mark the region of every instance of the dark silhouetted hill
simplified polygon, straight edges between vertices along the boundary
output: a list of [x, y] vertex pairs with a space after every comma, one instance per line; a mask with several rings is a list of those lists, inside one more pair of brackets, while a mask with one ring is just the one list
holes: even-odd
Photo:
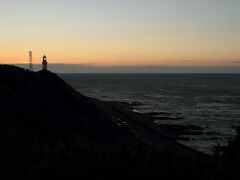
[[217, 176], [221, 174], [216, 167], [202, 159], [192, 159], [178, 153], [173, 149], [160, 149], [146, 144], [129, 132], [118, 126], [112, 121], [111, 117], [98, 108], [93, 100], [80, 94], [67, 84], [55, 74], [47, 71], [33, 72], [12, 66], [4, 65], [0, 65], [0, 173], [1, 179], [13, 179], [23, 177], [34, 179], [42, 179], [46, 177], [58, 178], [83, 179], [163, 179], [221, 179]]

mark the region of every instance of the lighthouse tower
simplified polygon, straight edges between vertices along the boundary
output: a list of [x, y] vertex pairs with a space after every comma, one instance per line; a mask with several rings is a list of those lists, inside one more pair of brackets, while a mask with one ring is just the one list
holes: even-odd
[[44, 54], [42, 62], [42, 70], [47, 70], [47, 66], [48, 62], [47, 63], [47, 58]]

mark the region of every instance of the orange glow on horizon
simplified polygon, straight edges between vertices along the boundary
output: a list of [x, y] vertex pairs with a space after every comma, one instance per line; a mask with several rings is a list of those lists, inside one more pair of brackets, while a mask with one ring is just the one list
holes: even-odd
[[24, 0], [18, 3], [7, 1], [3, 1], [0, 7], [1, 12], [0, 53], [0, 63], [5, 64], [17, 64], [28, 63], [28, 50], [33, 51], [33, 63], [40, 64], [42, 60], [42, 56], [46, 53], [49, 63], [55, 64], [59, 63], [68, 64], [85, 64], [97, 66], [146, 66], [151, 65], [180, 67], [185, 66], [192, 66], [196, 67], [203, 66], [219, 67], [240, 66], [240, 63], [231, 63], [240, 61], [240, 46], [239, 1], [220, 3], [216, 0], [210, 1], [205, 0], [199, 1], [160, 1], [156, 0], [136, 1], [137, 3], [125, 0], [121, 1], [100, 1], [84, 1], [71, 1], [63, 0], [62, 3], [54, 3], [54, 1], [38, 2], [28, 0]]

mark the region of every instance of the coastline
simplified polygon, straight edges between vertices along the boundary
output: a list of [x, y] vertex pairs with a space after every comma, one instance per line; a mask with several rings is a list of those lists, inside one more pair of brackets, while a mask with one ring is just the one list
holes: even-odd
[[158, 74], [148, 75], [135, 74], [131, 75], [112, 74], [108, 75], [94, 74], [76, 74], [72, 75], [60, 75], [64, 80], [70, 84], [77, 90], [84, 95], [106, 101], [129, 102], [139, 102], [143, 104], [139, 106], [135, 106], [134, 111], [137, 112], [149, 113], [150, 121], [173, 132], [172, 135], [174, 139], [188, 146], [208, 154], [213, 155], [213, 149], [219, 145], [226, 145], [229, 141], [233, 140], [236, 134], [235, 129], [231, 126], [239, 126], [239, 95], [240, 89], [238, 76], [231, 76], [218, 75], [214, 76], [208, 75], [162, 75]]
[[158, 125], [152, 122], [151, 118], [147, 115], [143, 113], [135, 112], [134, 107], [135, 103], [120, 102], [112, 101], [101, 101], [97, 99], [93, 98], [93, 99], [98, 106], [100, 108], [106, 113], [110, 115], [115, 123], [118, 124], [119, 120], [127, 124], [127, 125], [122, 127], [122, 128], [140, 138], [146, 143], [153, 146], [160, 148], [167, 149], [174, 149], [175, 153], [185, 156], [186, 154], [190, 158], [197, 157], [204, 161], [211, 163], [213, 163], [213, 157], [208, 154], [199, 151], [176, 141], [180, 135], [179, 130], [177, 133], [173, 131], [173, 129], [165, 127], [158, 126]]
[[[191, 136], [202, 135], [204, 129], [198, 126], [194, 125], [188, 125], [166, 124], [162, 124], [157, 122], [160, 121], [161, 123], [161, 118], [164, 119], [169, 118], [168, 120], [174, 120], [179, 118], [177, 117], [169, 117], [168, 115], [171, 113], [165, 112], [152, 112], [146, 113], [136, 110], [135, 109], [136, 106], [139, 106], [143, 104], [136, 102], [127, 103], [129, 102], [108, 101], [101, 101], [104, 102], [104, 103], [117, 111], [120, 111], [127, 116], [131, 116], [131, 118], [137, 118], [144, 119], [144, 125], [150, 126], [153, 130], [157, 130], [161, 135], [170, 140], [175, 141], [181, 144], [182, 145], [208, 155], [213, 156], [213, 149], [210, 153], [210, 151], [202, 151], [196, 148], [190, 147], [192, 146], [187, 146], [186, 143], [190, 141], [189, 135]], [[160, 119], [157, 115], [161, 115]], [[161, 116], [163, 115], [167, 115], [166, 116]], [[180, 117], [179, 120], [181, 120]]]

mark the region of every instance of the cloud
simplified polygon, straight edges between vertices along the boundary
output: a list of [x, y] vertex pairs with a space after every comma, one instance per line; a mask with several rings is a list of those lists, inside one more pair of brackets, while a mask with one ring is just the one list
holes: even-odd
[[229, 63], [236, 64], [240, 64], [240, 60], [235, 60], [237, 61], [226, 62]]

